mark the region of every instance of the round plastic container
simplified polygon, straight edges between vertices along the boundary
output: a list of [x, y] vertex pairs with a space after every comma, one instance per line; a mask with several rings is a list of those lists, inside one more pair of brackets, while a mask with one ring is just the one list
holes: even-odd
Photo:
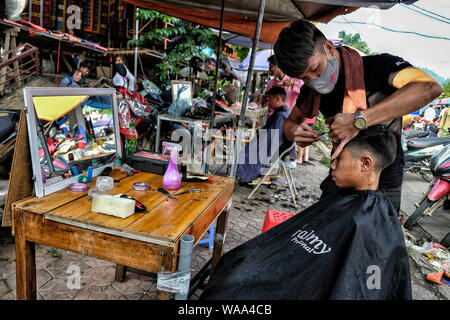
[[88, 188], [88, 186], [86, 184], [82, 183], [73, 183], [69, 185], [69, 189], [73, 192], [83, 192], [87, 190]]
[[107, 191], [113, 189], [114, 185], [114, 181], [112, 177], [106, 176], [99, 176], [96, 181], [96, 189], [99, 191]]
[[145, 191], [149, 190], [149, 185], [147, 183], [143, 182], [135, 182], [137, 183], [133, 183], [133, 189], [137, 191]]

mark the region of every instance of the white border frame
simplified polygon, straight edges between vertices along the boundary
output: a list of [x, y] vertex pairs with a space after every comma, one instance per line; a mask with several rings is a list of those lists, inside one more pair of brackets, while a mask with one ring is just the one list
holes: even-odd
[[[112, 110], [114, 125], [116, 152], [119, 158], [122, 158], [121, 143], [119, 126], [116, 90], [112, 88], [75, 88], [53, 87], [25, 87], [23, 90], [28, 132], [28, 137], [30, 145], [30, 151], [33, 170], [33, 177], [36, 197], [42, 197], [68, 187], [71, 183], [78, 182], [79, 176], [72, 177], [60, 182], [44, 187], [41, 171], [38, 146], [38, 135], [36, 125], [36, 114], [33, 102], [33, 97], [44, 96], [64, 96], [68, 95], [75, 96], [79, 95], [98, 96], [110, 96], [112, 103]], [[93, 177], [99, 175], [105, 167], [112, 167], [113, 163], [93, 169]]]

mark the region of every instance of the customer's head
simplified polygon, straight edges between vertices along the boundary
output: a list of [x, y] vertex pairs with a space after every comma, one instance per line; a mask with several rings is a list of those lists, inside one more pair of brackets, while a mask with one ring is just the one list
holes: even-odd
[[269, 75], [272, 76], [279, 77], [277, 78], [281, 79], [284, 77], [284, 73], [282, 72], [280, 68], [278, 68], [276, 64], [275, 55], [273, 55], [268, 58], [269, 66]]
[[86, 77], [89, 73], [90, 69], [90, 64], [88, 62], [84, 61], [80, 63], [79, 70], [81, 71], [82, 75], [82, 76]]
[[280, 107], [285, 104], [284, 103], [286, 98], [286, 93], [285, 89], [279, 86], [275, 86], [273, 87], [267, 91], [266, 95], [268, 96], [269, 102], [269, 108], [274, 109]]
[[82, 76], [82, 72], [78, 69], [74, 70], [73, 70], [71, 75], [73, 80], [75, 81], [73, 82], [79, 82], [81, 80]]
[[302, 79], [306, 84], [310, 80], [319, 77], [324, 71], [329, 60], [333, 60], [335, 55], [335, 49], [333, 43], [324, 36], [322, 32], [311, 23], [305, 20], [301, 19], [295, 21], [280, 32], [278, 39], [274, 46], [274, 49], [277, 65], [284, 73], [291, 77]]
[[392, 164], [395, 158], [397, 145], [395, 137], [393, 133], [387, 129], [377, 126], [360, 131], [357, 136], [347, 143], [337, 158], [331, 163], [332, 177], [338, 187], [345, 188], [352, 188], [357, 190], [372, 189], [374, 190], [378, 188], [379, 177], [383, 169]]

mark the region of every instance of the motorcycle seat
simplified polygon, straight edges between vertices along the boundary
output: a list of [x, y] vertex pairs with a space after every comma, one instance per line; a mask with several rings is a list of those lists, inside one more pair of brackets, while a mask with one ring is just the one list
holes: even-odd
[[426, 137], [430, 135], [430, 132], [420, 130], [416, 130], [412, 129], [410, 130], [404, 130], [402, 133], [402, 135], [406, 138], [421, 138]]
[[434, 146], [440, 145], [444, 145], [450, 143], [450, 137], [427, 137], [425, 138], [417, 138], [409, 140], [407, 142], [408, 149], [421, 149]]

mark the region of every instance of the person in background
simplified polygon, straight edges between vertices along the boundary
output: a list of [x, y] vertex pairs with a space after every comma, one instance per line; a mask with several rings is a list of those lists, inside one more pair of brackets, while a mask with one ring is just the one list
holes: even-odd
[[[255, 137], [250, 140], [241, 151], [239, 155], [236, 171], [236, 176], [240, 178], [240, 184], [250, 183], [260, 175], [263, 168], [266, 164], [264, 160], [260, 158], [260, 152], [259, 148], [262, 144], [266, 144], [267, 159], [270, 159], [277, 150], [272, 150], [271, 142], [275, 141], [278, 143], [278, 147], [273, 146], [273, 149], [278, 148], [287, 142], [286, 138], [283, 132], [284, 121], [289, 116], [290, 110], [285, 104], [286, 91], [282, 87], [276, 86], [270, 89], [267, 93], [269, 100], [269, 108], [275, 110], [265, 124]], [[276, 189], [279, 185], [278, 175], [281, 173], [279, 169], [278, 174], [271, 178], [271, 188]], [[257, 155], [253, 154], [250, 150], [257, 150]], [[273, 136], [278, 134], [278, 137]], [[293, 148], [291, 153], [294, 153]]]
[[[309, 153], [311, 146], [309, 145], [303, 148], [299, 146], [297, 146], [297, 148], [298, 156], [296, 161], [298, 165], [299, 164], [309, 165], [311, 164], [309, 161]], [[306, 119], [305, 123], [312, 127], [315, 121], [315, 117], [311, 119]]]
[[[289, 77], [282, 72], [280, 68], [277, 67], [275, 60], [275, 56], [273, 55], [268, 58], [269, 64], [269, 75], [274, 77], [268, 81], [266, 92], [270, 90], [274, 86], [280, 86], [284, 88], [286, 92], [286, 96], [285, 105], [289, 107], [290, 111], [294, 107], [302, 86], [304, 84], [302, 80]], [[267, 97], [266, 100], [267, 103]]]
[[86, 79], [89, 74], [90, 70], [90, 65], [88, 62], [84, 61], [80, 63], [79, 70], [81, 71], [82, 75], [80, 82], [78, 83], [81, 87], [88, 86], [86, 82]]
[[[285, 89], [286, 93], [285, 105], [291, 110], [295, 105], [297, 99], [300, 92], [300, 90], [304, 83], [302, 80], [290, 77], [283, 73], [281, 69], [277, 66], [274, 54], [268, 58], [269, 66], [269, 75], [274, 77], [268, 81], [266, 91], [267, 92], [274, 86], [279, 86]], [[263, 105], [267, 103], [268, 99], [267, 94], [263, 96], [262, 101]], [[274, 112], [270, 107], [266, 117], [266, 122], [270, 115]], [[299, 157], [302, 152], [301, 147], [298, 146], [296, 149]], [[292, 161], [292, 165], [288, 165], [291, 167], [296, 163]]]
[[129, 72], [125, 65], [120, 63], [116, 63], [115, 66], [116, 72], [113, 78], [113, 82], [115, 87], [118, 88], [124, 88], [128, 90], [129, 92], [133, 92], [134, 90], [134, 83], [135, 79], [133, 75]]
[[441, 117], [439, 125], [439, 136], [443, 136], [447, 134], [449, 130], [450, 126], [450, 109], [449, 107], [445, 107]]
[[61, 87], [80, 87], [79, 83], [82, 77], [82, 72], [78, 69], [74, 69], [71, 74], [62, 79], [59, 85]]
[[425, 110], [424, 117], [427, 122], [433, 122], [436, 117], [436, 113], [435, 106], [430, 106]]
[[117, 55], [115, 59], [115, 66], [116, 72], [113, 78], [114, 85], [117, 87], [121, 87], [126, 88], [129, 92], [134, 92], [135, 88], [134, 87], [135, 82], [135, 78], [128, 69], [125, 64], [125, 61], [122, 55]]

